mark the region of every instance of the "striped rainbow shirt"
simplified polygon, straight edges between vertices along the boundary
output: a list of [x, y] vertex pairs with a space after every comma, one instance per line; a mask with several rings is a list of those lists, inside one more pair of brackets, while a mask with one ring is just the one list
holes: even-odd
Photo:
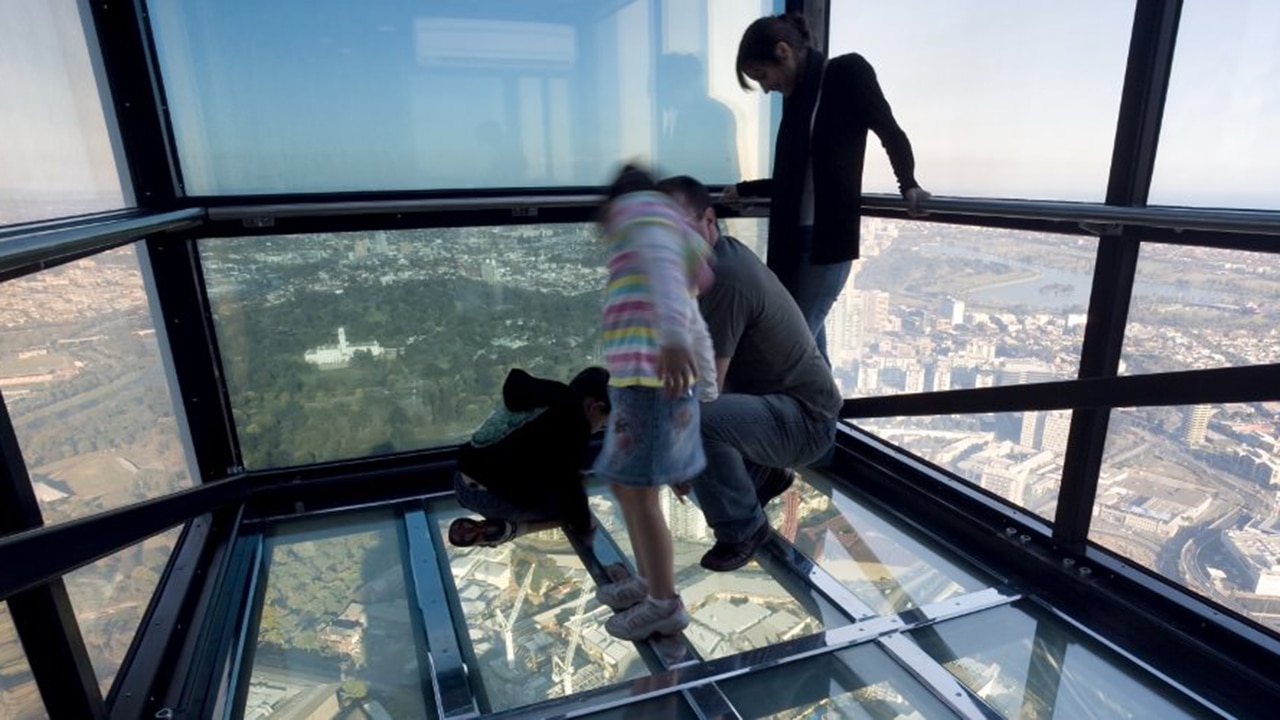
[[688, 225], [676, 204], [665, 194], [655, 191], [630, 193], [611, 202], [604, 220], [605, 241], [609, 256], [604, 309], [604, 355], [612, 386], [661, 387], [658, 371], [659, 349], [665, 345], [692, 348], [691, 323], [702, 322], [695, 299], [697, 291], [710, 286], [709, 247]]

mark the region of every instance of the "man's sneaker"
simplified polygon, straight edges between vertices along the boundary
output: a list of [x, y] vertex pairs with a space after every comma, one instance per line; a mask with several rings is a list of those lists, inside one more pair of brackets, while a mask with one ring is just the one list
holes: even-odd
[[690, 624], [690, 618], [680, 598], [660, 600], [647, 596], [642, 602], [625, 611], [615, 614], [605, 623], [606, 631], [615, 638], [634, 641], [643, 640], [654, 634], [670, 635], [680, 632]]
[[648, 597], [648, 585], [644, 578], [633, 575], [622, 580], [604, 585], [597, 588], [596, 599], [616, 612], [626, 610], [636, 605]]
[[770, 525], [765, 521], [758, 530], [745, 540], [738, 542], [717, 541], [711, 550], [704, 554], [701, 560], [701, 566], [711, 571], [724, 572], [735, 570], [747, 564], [755, 553], [768, 539], [771, 531]]
[[779, 496], [792, 486], [796, 478], [796, 474], [791, 468], [768, 468], [767, 473], [764, 480], [756, 492], [759, 503], [763, 509], [771, 500]]

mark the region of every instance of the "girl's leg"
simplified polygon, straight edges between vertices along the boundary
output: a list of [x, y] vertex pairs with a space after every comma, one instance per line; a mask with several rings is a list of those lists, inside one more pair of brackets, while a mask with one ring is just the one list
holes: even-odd
[[660, 509], [659, 496], [661, 487], [634, 487], [615, 485], [614, 490], [623, 509], [633, 549], [639, 566], [644, 568], [651, 596], [657, 599], [671, 599], [677, 597], [674, 585], [673, 549], [671, 535]]
[[636, 506], [630, 502], [624, 501], [624, 493], [630, 488], [617, 484], [612, 484], [612, 488], [619, 504], [628, 533], [636, 562], [636, 575], [647, 580], [649, 576], [645, 562], [646, 558], [639, 548], [639, 544], [634, 530], [637, 526]]

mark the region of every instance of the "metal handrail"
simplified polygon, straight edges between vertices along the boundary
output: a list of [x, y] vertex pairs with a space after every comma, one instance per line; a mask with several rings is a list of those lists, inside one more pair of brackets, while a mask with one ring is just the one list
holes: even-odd
[[[0, 278], [10, 277], [112, 247], [149, 234], [195, 226], [205, 219], [215, 221], [314, 216], [326, 217], [393, 213], [504, 210], [536, 216], [536, 209], [592, 208], [600, 203], [604, 196], [596, 194], [549, 195], [525, 194], [479, 197], [246, 204], [207, 208], [192, 208], [129, 218], [107, 218], [7, 237], [0, 242]], [[1280, 211], [1211, 209], [1175, 207], [1118, 207], [1099, 203], [948, 197], [932, 197], [921, 205], [927, 212], [947, 216], [992, 217], [1023, 220], [1078, 223], [1084, 225], [1125, 225], [1177, 230], [1280, 236]], [[901, 197], [870, 193], [863, 198], [863, 210], [904, 212], [907, 204]], [[767, 212], [768, 200], [754, 200], [733, 207], [746, 216]]]
[[[950, 197], [935, 197], [923, 202], [921, 207], [932, 213], [1042, 221], [1061, 221], [1101, 225], [1116, 224], [1169, 229], [1273, 235], [1280, 235], [1280, 211], [1173, 207], [1123, 207], [1098, 203]], [[868, 194], [863, 197], [863, 209], [906, 211], [906, 202], [901, 197], [879, 194]]]
[[202, 220], [205, 211], [199, 207], [123, 218], [89, 218], [85, 222], [6, 237], [0, 241], [0, 279], [41, 270], [77, 257], [82, 257], [145, 237], [150, 234], [197, 226]]
[[[1280, 235], [1280, 211], [1215, 209], [1176, 207], [1122, 207], [1099, 203], [934, 196], [921, 205], [929, 213], [1044, 221], [1060, 221], [1091, 224], [1118, 224], [1173, 229]], [[340, 201], [334, 202], [277, 202], [262, 204], [243, 204], [208, 208], [208, 218], [215, 221], [269, 217], [336, 216], [401, 212], [423, 213], [468, 210], [524, 210], [538, 208], [587, 208], [597, 206], [604, 198], [599, 194], [549, 195], [526, 194], [483, 197]], [[906, 203], [901, 197], [883, 194], [868, 194], [863, 197], [863, 210], [906, 211]], [[768, 199], [752, 199], [739, 206], [747, 210], [768, 208]]]

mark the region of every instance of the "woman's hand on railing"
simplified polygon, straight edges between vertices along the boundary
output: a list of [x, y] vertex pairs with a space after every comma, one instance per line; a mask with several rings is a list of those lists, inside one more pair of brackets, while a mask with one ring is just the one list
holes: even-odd
[[921, 203], [931, 197], [931, 193], [919, 187], [909, 188], [903, 195], [907, 203], [907, 212], [910, 217], [924, 217], [929, 212], [921, 207]]

